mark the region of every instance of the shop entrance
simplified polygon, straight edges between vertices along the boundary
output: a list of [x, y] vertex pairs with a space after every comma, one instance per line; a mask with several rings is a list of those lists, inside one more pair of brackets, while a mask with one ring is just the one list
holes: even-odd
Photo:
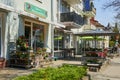
[[45, 41], [44, 37], [45, 29], [44, 30], [45, 26], [46, 25], [39, 23], [27, 20], [25, 20], [25, 37], [27, 41], [29, 46], [32, 48], [33, 48], [34, 52], [35, 50], [36, 52], [37, 48], [43, 48], [44, 46], [44, 39]]

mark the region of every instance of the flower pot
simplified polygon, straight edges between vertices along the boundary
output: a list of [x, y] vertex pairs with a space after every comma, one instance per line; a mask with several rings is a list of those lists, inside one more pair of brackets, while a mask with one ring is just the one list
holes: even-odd
[[0, 68], [4, 68], [6, 63], [5, 58], [0, 58]]

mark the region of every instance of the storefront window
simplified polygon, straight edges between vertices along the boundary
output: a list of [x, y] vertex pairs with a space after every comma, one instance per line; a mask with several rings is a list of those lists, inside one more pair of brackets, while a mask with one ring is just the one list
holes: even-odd
[[[33, 48], [34, 52], [35, 50], [36, 52], [37, 48], [43, 48], [44, 46], [44, 26], [40, 24], [39, 24], [28, 22], [26, 20], [25, 25], [26, 23], [25, 28], [25, 38], [29, 46], [29, 47]], [[31, 25], [32, 23], [32, 27]]]
[[31, 27], [29, 26], [25, 26], [25, 38], [28, 43], [29, 47], [30, 46], [31, 40], [30, 41], [31, 37]]
[[62, 31], [56, 30], [54, 32], [54, 49], [57, 50], [63, 49], [64, 46], [62, 45], [64, 44], [63, 37], [64, 33]]
[[71, 35], [67, 34], [65, 36], [65, 48], [69, 48], [70, 46], [70, 36]]
[[44, 27], [41, 25], [37, 24], [33, 24], [33, 47], [36, 51], [37, 48], [43, 48], [44, 46]]

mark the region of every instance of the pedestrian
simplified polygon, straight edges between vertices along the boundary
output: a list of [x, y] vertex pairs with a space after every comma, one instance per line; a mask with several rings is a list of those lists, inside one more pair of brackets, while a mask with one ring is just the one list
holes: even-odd
[[118, 55], [120, 56], [120, 43], [117, 48]]

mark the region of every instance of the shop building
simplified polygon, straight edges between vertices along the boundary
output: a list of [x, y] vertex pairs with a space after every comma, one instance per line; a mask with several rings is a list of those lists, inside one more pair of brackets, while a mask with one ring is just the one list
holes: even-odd
[[[0, 0], [0, 56], [3, 57], [7, 57], [8, 51], [8, 45], [9, 47], [8, 42], [9, 38], [8, 40], [9, 36], [9, 29], [11, 25], [15, 25], [17, 24], [12, 24], [10, 20], [10, 12], [13, 11], [14, 4], [13, 0], [8, 1], [6, 0], [2, 1], [4, 0]], [[15, 19], [14, 21], [16, 21]]]
[[[68, 56], [73, 54], [70, 54], [73, 52], [70, 50], [74, 50], [73, 53], [74, 54], [76, 54], [77, 42], [76, 43], [77, 37], [73, 35], [74, 34], [72, 33], [77, 31], [78, 32], [81, 27], [84, 23], [83, 16], [83, 1], [81, 0], [73, 0], [75, 1], [69, 0], [56, 0], [55, 2], [54, 0], [54, 5], [52, 6], [56, 7], [53, 11], [54, 13], [53, 14], [57, 16], [54, 16], [54, 21], [58, 22], [64, 25], [66, 27], [64, 28], [54, 28], [54, 53], [55, 55], [53, 56], [60, 57], [65, 57], [67, 54]], [[67, 51], [69, 52], [66, 52]]]
[[34, 50], [35, 50], [39, 47], [42, 48], [46, 48], [47, 50], [47, 52], [51, 52], [52, 48], [51, 49], [52, 43], [52, 27], [56, 26], [60, 27], [64, 27], [65, 26], [58, 23], [52, 21], [52, 9], [51, 11], [52, 5], [51, 0], [46, 1], [40, 0], [31, 0], [27, 1], [15, 0], [1, 0], [0, 5], [0, 21], [1, 25], [0, 29], [1, 35], [0, 40], [1, 44], [0, 48], [1, 52], [1, 57], [9, 58], [8, 57], [9, 55], [11, 50], [15, 50], [17, 46], [16, 42], [18, 39], [19, 38], [24, 37], [25, 41], [27, 45], [28, 46]]

